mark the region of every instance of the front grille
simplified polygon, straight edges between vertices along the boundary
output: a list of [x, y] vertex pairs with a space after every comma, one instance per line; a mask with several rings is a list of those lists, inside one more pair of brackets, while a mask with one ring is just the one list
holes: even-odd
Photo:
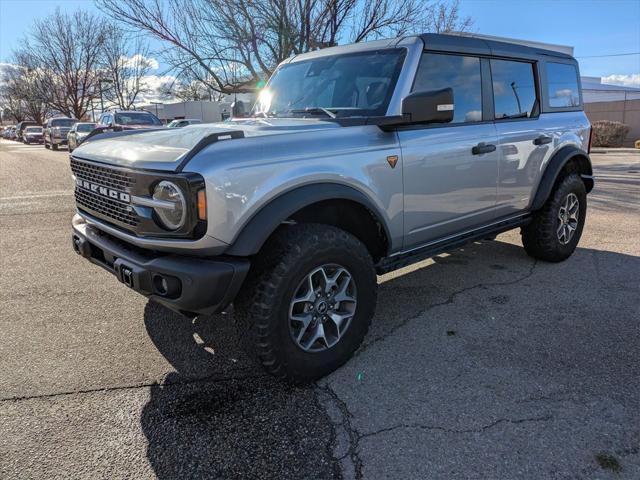
[[[127, 228], [134, 228], [139, 224], [140, 220], [130, 205], [109, 197], [75, 186], [75, 197], [77, 205], [81, 209]], [[94, 164], [71, 158], [70, 162], [72, 171], [76, 178], [105, 187], [123, 192], [131, 192], [137, 180], [127, 171]]]
[[78, 188], [75, 189], [75, 198], [77, 203], [81, 208], [96, 212], [122, 223], [133, 227], [137, 226], [139, 222], [138, 217], [134, 214], [132, 209], [128, 205], [109, 199], [97, 194]]
[[126, 190], [133, 187], [136, 181], [128, 172], [111, 168], [88, 163], [71, 158], [71, 168], [75, 176], [82, 179], [111, 188], [119, 190]]

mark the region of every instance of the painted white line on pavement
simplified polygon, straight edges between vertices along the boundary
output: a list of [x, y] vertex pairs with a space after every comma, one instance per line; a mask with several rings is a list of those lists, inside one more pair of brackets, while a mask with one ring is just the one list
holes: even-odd
[[0, 197], [0, 201], [4, 202], [8, 202], [21, 200], [25, 200], [37, 198], [45, 198], [65, 196], [73, 195], [75, 193], [72, 191], [49, 191], [51, 192], [35, 193], [28, 193], [24, 195], [12, 196], [4, 197]]

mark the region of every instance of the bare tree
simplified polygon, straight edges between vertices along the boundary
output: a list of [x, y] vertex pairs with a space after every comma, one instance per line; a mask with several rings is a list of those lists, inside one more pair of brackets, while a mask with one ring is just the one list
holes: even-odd
[[164, 52], [164, 60], [178, 72], [198, 80], [216, 92], [229, 93], [253, 86], [259, 80], [268, 77], [280, 62], [292, 55], [349, 41], [357, 42], [387, 36], [403, 35], [417, 28], [440, 32], [469, 29], [469, 18], [460, 18], [457, 0], [448, 3], [425, 0], [158, 0], [96, 0], [99, 7], [113, 18], [134, 29], [146, 31], [166, 44], [168, 48]]
[[30, 33], [15, 54], [18, 64], [30, 70], [34, 76], [34, 87], [38, 92], [38, 97], [44, 99], [50, 108], [68, 116], [81, 119], [86, 116], [92, 99], [96, 92], [97, 74], [96, 70], [102, 49], [104, 21], [96, 15], [83, 11], [78, 11], [71, 14], [63, 13], [58, 9], [54, 14], [35, 22]]
[[428, 9], [425, 21], [422, 25], [424, 31], [439, 33], [449, 33], [454, 31], [461, 32], [467, 31], [471, 28], [473, 23], [470, 17], [461, 17], [459, 9], [459, 0], [455, 0], [448, 3], [441, 1], [434, 4]]
[[107, 101], [123, 109], [130, 109], [135, 103], [139, 96], [147, 91], [147, 86], [145, 82], [145, 77], [151, 69], [153, 60], [149, 58], [149, 48], [139, 35], [134, 35], [114, 24], [110, 24], [104, 28], [104, 41], [103, 45], [101, 77], [109, 80], [107, 89], [103, 92]]
[[49, 110], [47, 103], [39, 94], [38, 83], [38, 73], [22, 66], [14, 64], [6, 64], [2, 71], [2, 78], [0, 78], [0, 96], [9, 111], [9, 115], [18, 121], [29, 119], [42, 124]]

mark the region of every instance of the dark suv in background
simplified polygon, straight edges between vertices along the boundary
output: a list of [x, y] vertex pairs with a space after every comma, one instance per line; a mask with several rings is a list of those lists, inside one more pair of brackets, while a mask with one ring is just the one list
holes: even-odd
[[72, 126], [79, 120], [65, 117], [59, 117], [55, 118], [52, 118], [47, 121], [44, 127], [44, 144], [45, 148], [50, 148], [56, 151], [60, 145], [66, 146], [68, 141], [67, 136]]

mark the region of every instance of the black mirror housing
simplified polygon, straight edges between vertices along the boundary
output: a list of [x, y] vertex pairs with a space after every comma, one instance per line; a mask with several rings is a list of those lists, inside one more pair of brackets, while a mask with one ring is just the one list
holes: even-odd
[[402, 106], [402, 115], [407, 118], [409, 124], [432, 123], [447, 123], [453, 121], [454, 109], [454, 101], [452, 87], [439, 90], [431, 91], [420, 91], [412, 93], [403, 99]]

